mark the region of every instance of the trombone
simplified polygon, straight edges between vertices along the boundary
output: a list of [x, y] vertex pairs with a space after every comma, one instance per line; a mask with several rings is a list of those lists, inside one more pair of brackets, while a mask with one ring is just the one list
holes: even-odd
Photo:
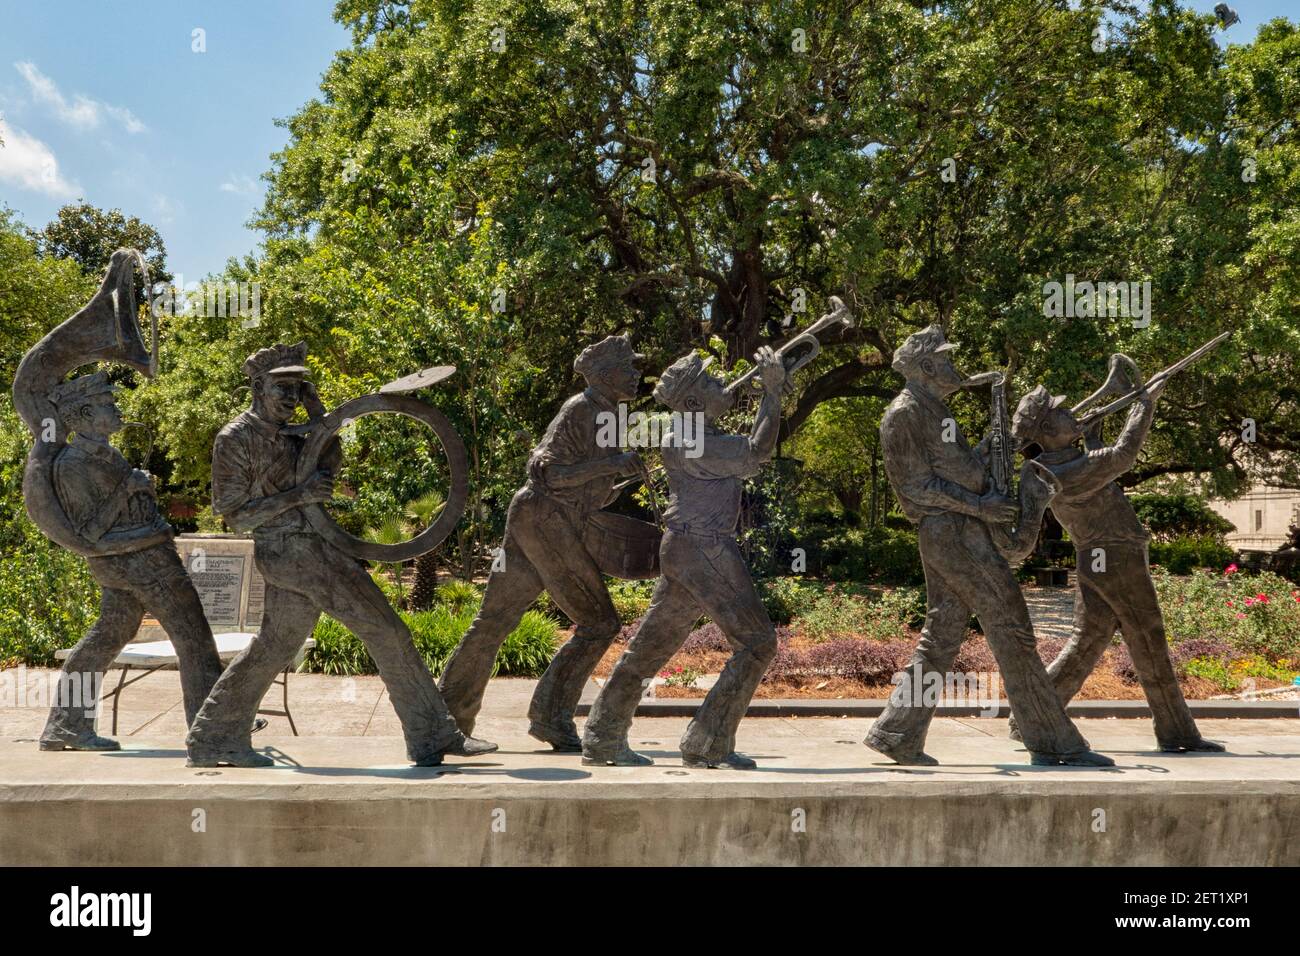
[[[833, 328], [844, 330], [854, 327], [854, 318], [842, 300], [836, 296], [829, 296], [831, 311], [817, 320], [803, 332], [795, 336], [779, 348], [776, 353], [781, 359], [788, 376], [805, 366], [820, 353], [821, 347], [817, 335]], [[760, 369], [755, 366], [727, 385], [727, 393], [736, 392], [752, 381]]]

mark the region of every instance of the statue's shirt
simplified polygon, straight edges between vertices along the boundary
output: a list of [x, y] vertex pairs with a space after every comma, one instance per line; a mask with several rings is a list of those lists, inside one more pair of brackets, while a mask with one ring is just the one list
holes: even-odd
[[[280, 426], [260, 418], [250, 410], [241, 414], [222, 429], [214, 442], [212, 468], [212, 492], [213, 508], [218, 514], [229, 515], [250, 501], [272, 496], [295, 488], [298, 456], [304, 442], [303, 437], [280, 434]], [[257, 530], [279, 531], [305, 529], [308, 525], [301, 508], [291, 508], [260, 525]]]
[[669, 529], [718, 534], [734, 534], [738, 522], [743, 479], [758, 474], [765, 460], [755, 450], [748, 437], [721, 432], [709, 424], [696, 437], [698, 448], [687, 449], [672, 430], [667, 435], [662, 455], [670, 489], [670, 499], [664, 514]]
[[973, 515], [978, 513], [979, 500], [989, 486], [986, 466], [971, 448], [945, 403], [909, 383], [887, 408], [879, 427], [885, 468], [905, 515], [916, 524], [925, 516], [954, 512]]
[[1084, 452], [1075, 447], [1041, 453], [1035, 460], [1049, 468], [1061, 481], [1062, 489], [1051, 501], [1050, 508], [1079, 550], [1110, 544], [1144, 545], [1149, 537], [1116, 479], [1131, 469], [1150, 427], [1154, 405], [1146, 401], [1135, 403], [1117, 441], [1112, 445]]
[[107, 532], [130, 530], [153, 524], [159, 516], [154, 495], [148, 491], [126, 492], [126, 484], [134, 469], [121, 453], [108, 443], [75, 436], [56, 458], [53, 467], [53, 482], [56, 495], [68, 519], [80, 534], [97, 541]]
[[618, 475], [604, 475], [580, 484], [561, 487], [547, 481], [546, 472], [549, 467], [579, 464], [620, 455], [623, 451], [616, 443], [604, 448], [596, 442], [599, 426], [597, 416], [603, 413], [617, 416], [617, 407], [589, 388], [568, 399], [550, 423], [540, 443], [534, 448], [528, 463], [529, 484], [538, 491], [584, 515], [609, 504]]

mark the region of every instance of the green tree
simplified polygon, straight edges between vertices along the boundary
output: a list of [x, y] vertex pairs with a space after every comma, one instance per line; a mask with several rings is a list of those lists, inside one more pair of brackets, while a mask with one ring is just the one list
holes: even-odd
[[174, 277], [166, 270], [166, 252], [164, 243], [157, 229], [134, 216], [126, 216], [119, 208], [106, 211], [84, 202], [62, 206], [57, 213], [56, 218], [34, 235], [41, 256], [73, 260], [89, 275], [100, 276], [117, 248], [135, 248], [143, 254], [149, 266], [151, 283], [170, 282]]

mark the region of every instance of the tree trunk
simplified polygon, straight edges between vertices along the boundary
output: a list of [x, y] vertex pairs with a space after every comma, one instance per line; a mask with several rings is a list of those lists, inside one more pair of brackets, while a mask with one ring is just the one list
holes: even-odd
[[430, 552], [415, 559], [414, 576], [409, 602], [411, 609], [418, 611], [429, 610], [433, 607], [438, 580], [435, 553]]

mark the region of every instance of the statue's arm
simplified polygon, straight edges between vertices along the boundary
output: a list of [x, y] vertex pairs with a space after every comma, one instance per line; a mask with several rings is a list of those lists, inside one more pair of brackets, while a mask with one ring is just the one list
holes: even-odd
[[[639, 470], [635, 463], [638, 456], [633, 451], [612, 456], [590, 457], [597, 446], [595, 430], [582, 409], [574, 404], [564, 408], [547, 433], [546, 452], [540, 455], [535, 451], [529, 462], [529, 474], [533, 479], [550, 488], [564, 488], [582, 485], [599, 478], [614, 475], [638, 474]], [[570, 460], [557, 462], [556, 457]]]
[[1145, 397], [1135, 401], [1124, 426], [1114, 444], [1087, 451], [1079, 480], [1079, 490], [1084, 493], [1100, 489], [1130, 470], [1134, 465], [1143, 444], [1149, 433], [1154, 414], [1154, 401]]
[[245, 447], [236, 436], [219, 435], [214, 445], [212, 472], [213, 507], [236, 532], [249, 532], [289, 510], [324, 499], [312, 491], [314, 479], [277, 494], [256, 498], [252, 497], [252, 476], [261, 464], [250, 460]]
[[896, 415], [889, 415], [882, 424], [881, 435], [886, 472], [897, 493], [920, 505], [937, 508], [978, 517], [982, 516], [981, 499], [979, 495], [941, 477], [931, 469], [921, 439], [913, 433], [918, 424]]

